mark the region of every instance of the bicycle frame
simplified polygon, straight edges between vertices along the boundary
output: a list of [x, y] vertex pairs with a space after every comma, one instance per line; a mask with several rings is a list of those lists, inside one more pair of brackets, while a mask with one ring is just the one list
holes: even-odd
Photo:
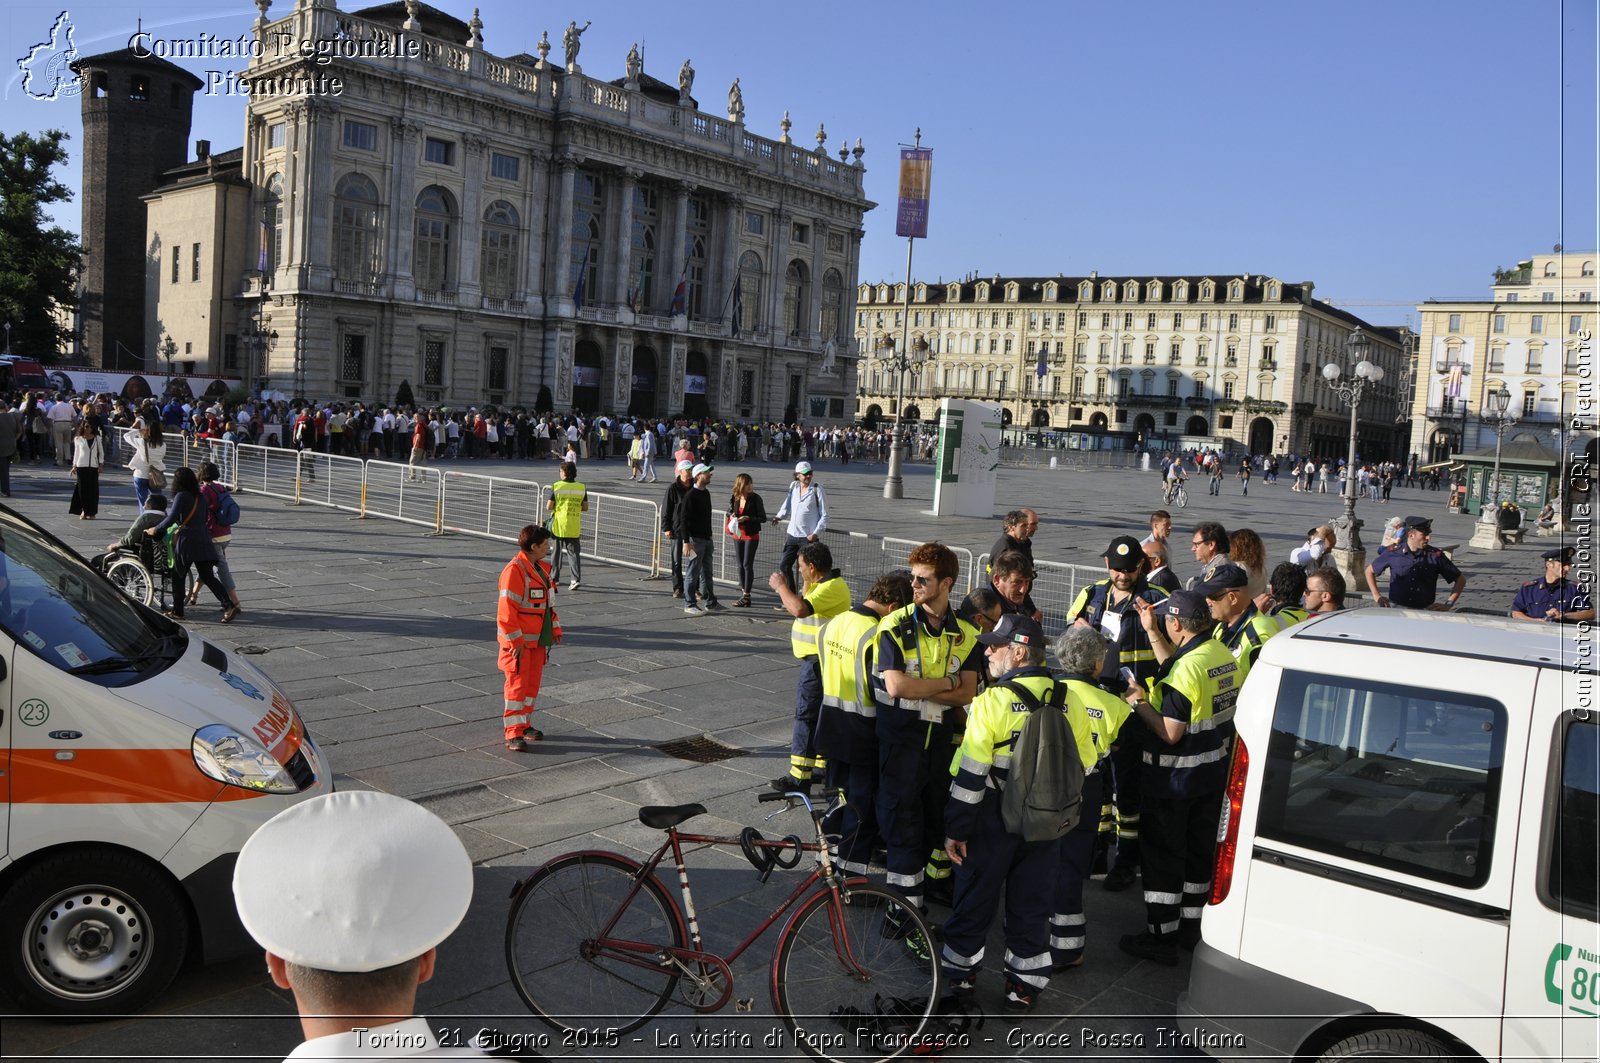
[[[699, 1012], [712, 1012], [724, 1007], [734, 991], [731, 965], [788, 912], [810, 896], [819, 882], [824, 884], [834, 911], [843, 904], [842, 887], [867, 881], [862, 877], [840, 880], [827, 847], [820, 842], [799, 842], [798, 853], [819, 853], [819, 863], [768, 916], [729, 953], [721, 955], [705, 951], [689, 880], [683, 846], [716, 847], [739, 847], [740, 838], [684, 833], [668, 827], [666, 840], [642, 866], [628, 892], [600, 931], [600, 936], [586, 946], [594, 953], [607, 952], [627, 964], [654, 970], [671, 963], [682, 975], [706, 986], [705, 972], [692, 965], [704, 965], [723, 976], [723, 991], [713, 999], [689, 1005]], [[675, 868], [692, 947], [686, 948], [610, 937], [613, 929], [670, 851]], [[841, 921], [830, 911], [830, 923], [839, 959], [863, 977], [868, 975], [855, 958], [850, 942], [841, 939]], [[795, 851], [795, 843], [780, 839], [756, 839], [753, 844], [758, 848]]]

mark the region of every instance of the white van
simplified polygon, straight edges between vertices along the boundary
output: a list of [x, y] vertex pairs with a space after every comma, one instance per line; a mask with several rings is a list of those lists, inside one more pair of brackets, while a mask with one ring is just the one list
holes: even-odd
[[59, 540], [10, 510], [0, 506], [0, 837], [0, 986], [28, 1012], [48, 1014], [127, 1013], [165, 989], [188, 955], [209, 961], [253, 947], [235, 915], [230, 879], [239, 848], [258, 826], [288, 805], [331, 789], [331, 776], [290, 701], [255, 666], [124, 596]]
[[1238, 736], [1213, 887], [1177, 1022], [1197, 1046], [1219, 1058], [1596, 1059], [1600, 1041], [1600, 887], [1597, 883], [1597, 835], [1600, 831], [1600, 718], [1594, 710], [1592, 633], [1563, 626], [1394, 609], [1368, 609], [1316, 618], [1269, 639], [1240, 696], [1236, 718]]

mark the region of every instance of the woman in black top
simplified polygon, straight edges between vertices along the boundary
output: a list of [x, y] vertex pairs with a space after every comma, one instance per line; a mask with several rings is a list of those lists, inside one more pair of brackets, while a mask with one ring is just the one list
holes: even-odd
[[767, 518], [762, 497], [753, 491], [753, 480], [748, 474], [740, 473], [735, 477], [728, 512], [731, 526], [726, 530], [734, 538], [738, 562], [741, 597], [731, 605], [738, 608], [750, 608], [756, 555], [759, 547], [761, 529]]
[[173, 605], [166, 615], [175, 619], [183, 619], [186, 596], [188, 569], [192, 566], [197, 569], [200, 581], [210, 590], [223, 608], [222, 623], [230, 623], [240, 610], [231, 603], [225, 587], [215, 572], [219, 556], [208, 530], [205, 509], [207, 503], [193, 469], [186, 466], [178, 469], [172, 475], [172, 501], [166, 516], [160, 523], [146, 530], [145, 535], [156, 538], [175, 525], [179, 528], [174, 545], [173, 588]]

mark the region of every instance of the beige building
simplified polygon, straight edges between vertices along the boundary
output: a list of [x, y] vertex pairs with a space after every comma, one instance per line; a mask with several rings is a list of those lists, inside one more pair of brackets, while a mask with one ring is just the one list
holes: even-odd
[[[1579, 410], [1580, 389], [1592, 380], [1599, 254], [1594, 252], [1538, 254], [1511, 269], [1496, 271], [1489, 296], [1479, 301], [1428, 301], [1420, 306], [1417, 385], [1411, 407], [1413, 449], [1425, 461], [1443, 461], [1453, 454], [1495, 446], [1495, 431], [1481, 419], [1487, 395], [1505, 388], [1513, 395], [1509, 410], [1520, 423], [1508, 431], [1506, 441], [1527, 437], [1557, 451], [1563, 442], [1580, 451], [1591, 443], [1593, 431], [1572, 432], [1573, 414]], [[1592, 390], [1587, 408], [1594, 408]]]
[[[329, 0], [297, 0], [282, 17], [271, 19], [267, 1], [253, 29], [263, 53], [250, 63], [242, 171], [252, 193], [238, 230], [249, 253], [242, 269], [224, 275], [240, 357], [261, 353], [257, 382], [294, 395], [392, 401], [405, 383], [419, 402], [490, 403], [668, 416], [682, 412], [742, 418], [836, 420], [849, 417], [854, 361], [845, 357], [864, 212], [862, 144], [830, 153], [823, 127], [803, 146], [791, 140], [787, 115], [771, 140], [748, 130], [740, 82], [728, 87], [725, 114], [700, 110], [689, 63], [673, 68], [671, 85], [646, 73], [640, 52], [586, 61], [623, 70], [615, 80], [594, 79], [577, 62], [583, 30], [556, 34], [565, 62], [526, 24], [505, 27], [505, 40], [526, 41], [538, 54], [491, 55], [488, 28], [411, 1], [341, 13]], [[204, 350], [218, 368], [230, 355], [224, 338]], [[163, 322], [191, 315], [157, 305]]]
[[[1385, 369], [1385, 377], [1361, 402], [1358, 438], [1363, 457], [1403, 457], [1404, 428], [1398, 424], [1411, 336], [1405, 329], [1374, 326], [1313, 296], [1313, 284], [1251, 274], [1109, 277], [1001, 277], [911, 285], [909, 336], [913, 359], [927, 359], [906, 375], [906, 418], [931, 418], [944, 396], [997, 401], [1009, 425], [1081, 435], [1083, 446], [1230, 446], [1258, 453], [1345, 454], [1349, 435], [1349, 410], [1322, 381], [1321, 370], [1329, 361], [1347, 362], [1346, 343], [1358, 326], [1373, 342], [1368, 358]], [[882, 283], [858, 287], [854, 338], [861, 353], [856, 409], [859, 418], [894, 416], [897, 376], [884, 358], [902, 344], [906, 286]]]
[[241, 172], [242, 151], [237, 149], [213, 156], [207, 141], [197, 142], [195, 161], [165, 172], [156, 190], [145, 196], [147, 234], [145, 339], [143, 350], [153, 353], [152, 371], [236, 377], [246, 373], [249, 344], [241, 339], [241, 330], [252, 323], [241, 321], [231, 285], [245, 274], [250, 255], [248, 227], [251, 191]]

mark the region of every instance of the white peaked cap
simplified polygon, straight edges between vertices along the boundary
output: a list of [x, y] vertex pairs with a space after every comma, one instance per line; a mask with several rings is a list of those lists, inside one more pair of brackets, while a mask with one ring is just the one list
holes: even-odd
[[232, 888], [243, 925], [261, 947], [296, 965], [335, 972], [369, 972], [411, 960], [443, 942], [465, 917], [474, 890], [470, 857], [453, 830], [434, 814], [406, 799], [374, 791], [346, 791], [315, 797], [282, 811], [257, 830], [244, 846], [236, 863]]

